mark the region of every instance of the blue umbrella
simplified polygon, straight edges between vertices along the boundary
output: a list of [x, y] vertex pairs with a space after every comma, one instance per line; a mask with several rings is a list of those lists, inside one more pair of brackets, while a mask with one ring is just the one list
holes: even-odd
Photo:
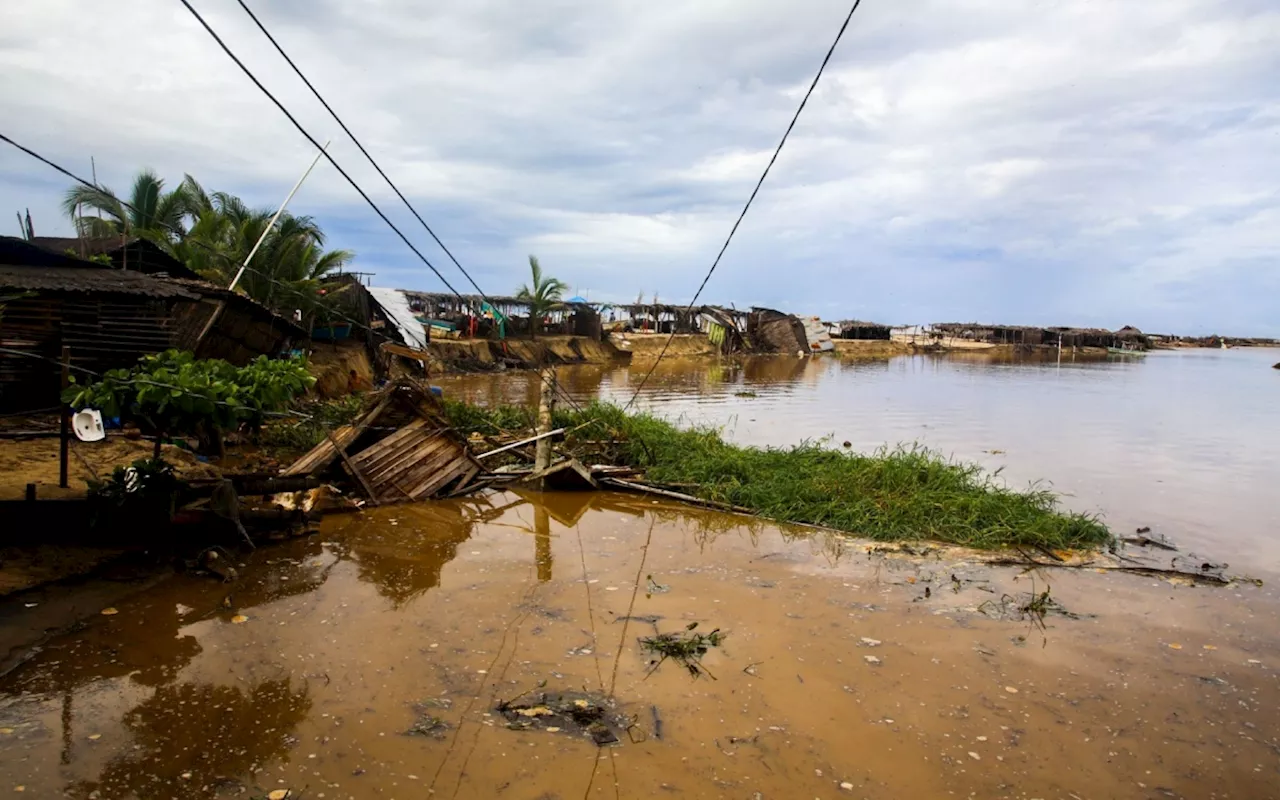
[[570, 304], [587, 304], [588, 302], [586, 299], [580, 296], [575, 296], [571, 298], [564, 302]]

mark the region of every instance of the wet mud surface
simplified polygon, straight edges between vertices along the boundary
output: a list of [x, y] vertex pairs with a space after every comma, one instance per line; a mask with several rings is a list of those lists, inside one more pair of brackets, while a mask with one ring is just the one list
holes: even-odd
[[[178, 574], [120, 601], [115, 610], [55, 639], [0, 682], [0, 794], [46, 798], [257, 798], [285, 788], [304, 798], [526, 798], [703, 797], [1280, 798], [1280, 646], [1274, 625], [1279, 604], [1268, 586], [1195, 587], [1139, 576], [1076, 571], [1042, 574], [947, 559], [884, 557], [842, 538], [744, 523], [744, 519], [603, 493], [546, 496], [537, 504], [515, 495], [384, 509], [326, 520], [321, 535], [260, 549], [248, 557], [235, 584]], [[724, 637], [699, 655], [699, 676], [670, 659], [656, 666], [639, 639], [688, 631], [691, 624]], [[1055, 606], [1040, 618], [1017, 611], [1048, 588]]]

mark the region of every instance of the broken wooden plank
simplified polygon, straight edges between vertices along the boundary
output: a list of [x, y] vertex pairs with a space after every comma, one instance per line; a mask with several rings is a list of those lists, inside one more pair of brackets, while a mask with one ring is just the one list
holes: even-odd
[[736, 506], [718, 501], [702, 499], [695, 496], [662, 489], [644, 483], [616, 478], [601, 478], [600, 483], [631, 491], [641, 492], [666, 497], [684, 502], [727, 511], [757, 515], [752, 510], [740, 506]]
[[543, 489], [570, 490], [597, 489], [598, 485], [590, 470], [575, 458], [567, 458], [550, 465], [545, 469], [536, 471], [524, 478], [523, 483], [534, 484]]
[[392, 395], [388, 392], [369, 413], [365, 414], [355, 425], [342, 426], [335, 431], [326, 429], [326, 439], [296, 461], [282, 472], [282, 476], [292, 476], [313, 474], [330, 466], [338, 457], [338, 448], [350, 447], [363, 432], [385, 412], [392, 400]]
[[370, 500], [375, 506], [379, 504], [377, 495], [356, 465], [352, 461], [348, 456], [344, 447], [340, 445], [334, 440], [332, 432], [326, 430], [326, 433], [333, 445], [338, 455], [342, 460], [347, 468], [363, 489]]
[[533, 437], [519, 441], [513, 443], [475, 456], [477, 460], [481, 460], [490, 456], [494, 455], [536, 442], [544, 438], [564, 433], [568, 430], [566, 427], [539, 434]]
[[428, 497], [436, 491], [448, 484], [460, 474], [467, 464], [471, 462], [470, 454], [463, 452], [436, 471], [426, 480], [410, 491], [417, 499]]
[[424, 490], [434, 479], [442, 471], [462, 457], [466, 457], [466, 453], [459, 448], [443, 446], [432, 457], [423, 463], [412, 465], [404, 472], [402, 482], [410, 489], [410, 494], [417, 498], [422, 497]]

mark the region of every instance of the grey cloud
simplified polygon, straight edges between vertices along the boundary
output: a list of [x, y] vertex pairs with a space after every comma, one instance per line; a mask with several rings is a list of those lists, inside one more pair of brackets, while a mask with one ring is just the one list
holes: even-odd
[[[973, 317], [1280, 333], [1273, 309], [1280, 151], [1280, 13], [1255, 0], [1028, 4], [1002, 0], [879, 2], [867, 0], [707, 294], [711, 300], [767, 303], [904, 322]], [[571, 283], [620, 300], [642, 290], [678, 300], [692, 293], [782, 132], [848, 6], [831, 0], [670, 3], [564, 0], [531, 3], [272, 0], [251, 5], [451, 246], [492, 292], [515, 286], [531, 249]], [[0, 66], [11, 79], [0, 86], [5, 131], [82, 167], [91, 152], [112, 184], [122, 187], [136, 168], [148, 164], [176, 180], [185, 171], [265, 205], [277, 202], [309, 158], [305, 143], [173, 1], [133, 0], [99, 12], [67, 0], [0, 9]], [[321, 168], [298, 198], [298, 211], [315, 215], [387, 282], [434, 283], [331, 169]], [[201, 12], [318, 137], [337, 134], [334, 126], [231, 0], [201, 0]], [[0, 213], [30, 205], [52, 224], [61, 183], [11, 152], [0, 154]], [[418, 243], [427, 240], [349, 143], [337, 140], [332, 152]]]

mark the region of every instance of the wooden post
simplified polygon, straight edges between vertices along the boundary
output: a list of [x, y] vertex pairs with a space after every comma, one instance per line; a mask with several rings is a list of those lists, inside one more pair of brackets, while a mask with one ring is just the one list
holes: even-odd
[[[537, 433], [542, 434], [551, 431], [556, 376], [554, 369], [547, 368], [540, 371], [541, 388], [538, 415], [538, 428]], [[537, 440], [535, 455], [535, 472], [547, 469], [551, 465], [552, 450], [550, 437], [544, 437]]]
[[[61, 408], [59, 486], [67, 489], [69, 484], [68, 471], [70, 421], [70, 407], [64, 401]], [[61, 353], [61, 388], [64, 392], [70, 385], [70, 347], [63, 345]]]

